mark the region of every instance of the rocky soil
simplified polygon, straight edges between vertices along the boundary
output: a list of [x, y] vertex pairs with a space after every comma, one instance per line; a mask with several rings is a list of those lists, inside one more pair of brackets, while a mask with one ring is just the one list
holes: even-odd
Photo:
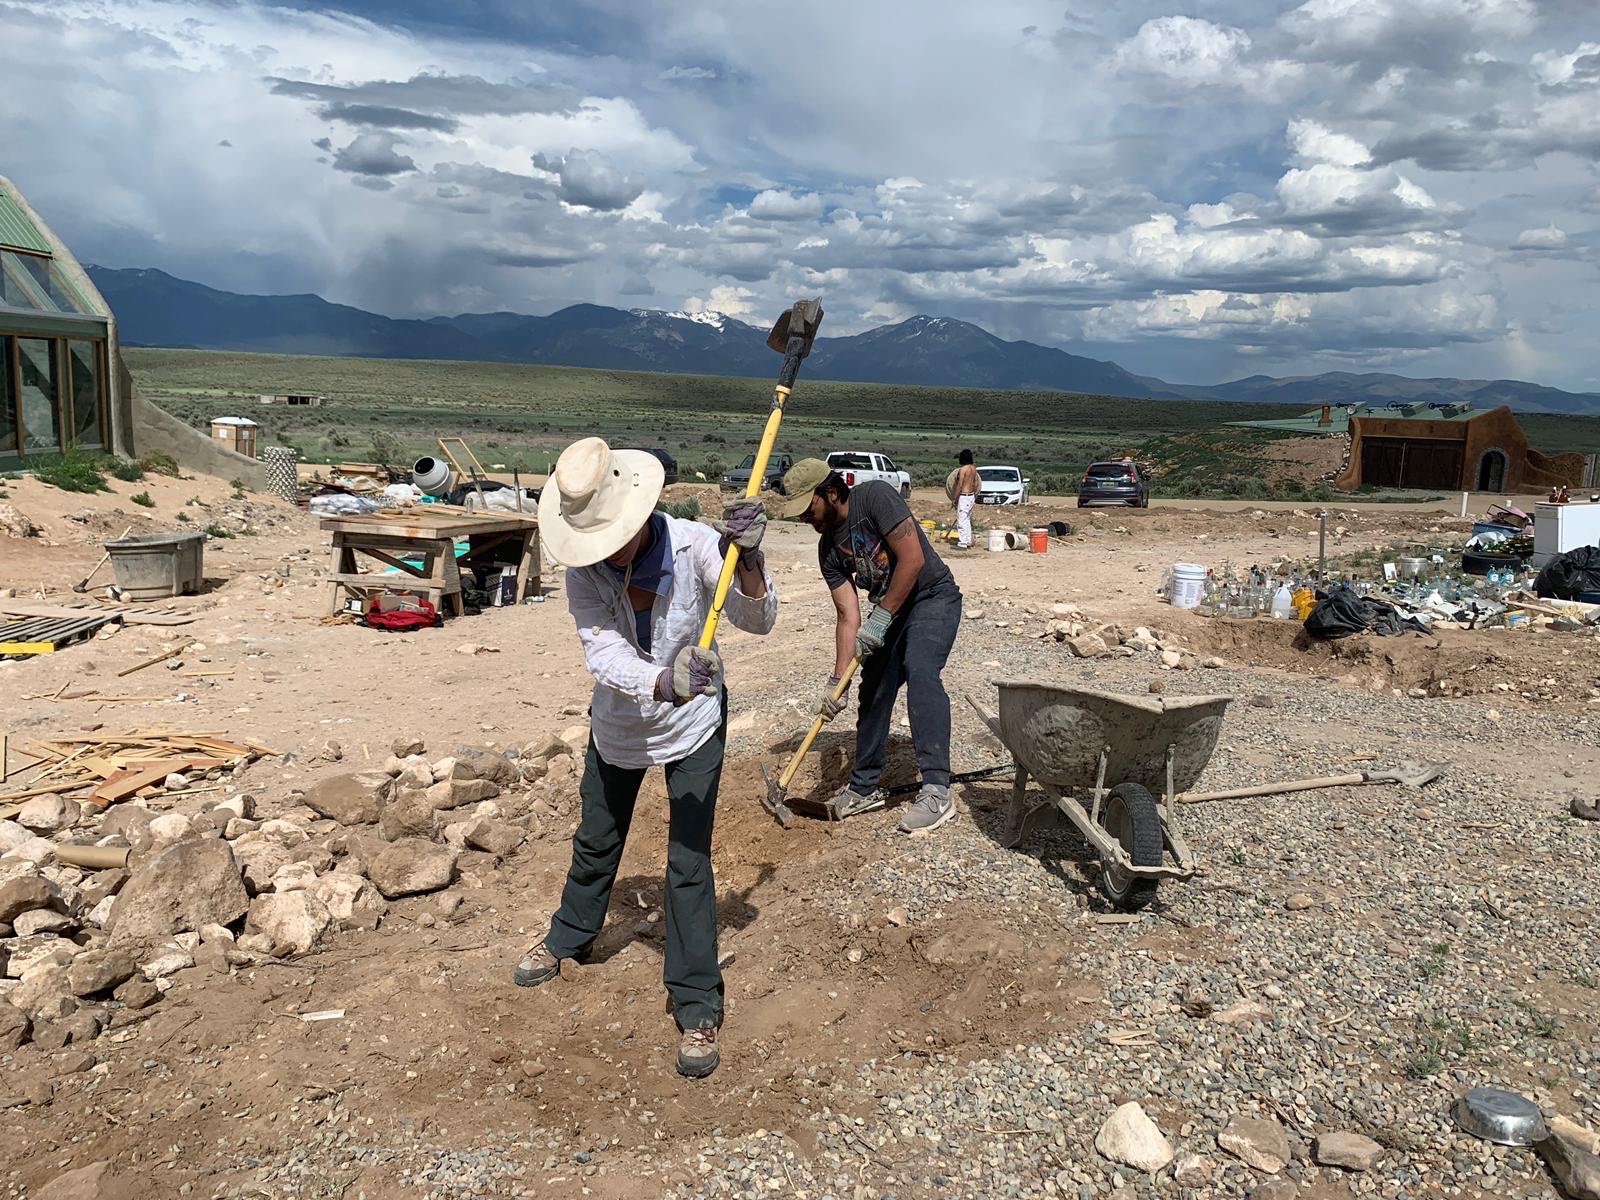
[[[1106, 905], [1089, 848], [1069, 827], [1044, 827], [1014, 851], [999, 845], [1012, 785], [1003, 776], [960, 787], [960, 817], [929, 837], [899, 837], [891, 811], [782, 831], [759, 809], [760, 773], [794, 746], [829, 654], [831, 619], [804, 531], [777, 529], [769, 540], [783, 614], [772, 638], [725, 637], [734, 712], [715, 851], [728, 1008], [723, 1067], [706, 1083], [678, 1079], [660, 980], [664, 789], [650, 776], [596, 960], [532, 992], [511, 985], [510, 968], [547, 923], [567, 863], [587, 686], [558, 587], [553, 600], [398, 637], [323, 622], [322, 540], [305, 516], [205, 481], [160, 481], [156, 527], [198, 502], [257, 531], [207, 546], [208, 593], [173, 603], [193, 625], [129, 628], [45, 659], [0, 665], [0, 723], [13, 745], [89, 727], [212, 730], [268, 745], [279, 753], [101, 812], [45, 797], [0, 827], [0, 1185], [8, 1196], [669, 1196], [1212, 1198], [1552, 1197], [1559, 1179], [1534, 1150], [1494, 1147], [1455, 1131], [1448, 1110], [1471, 1085], [1511, 1087], [1581, 1127], [1600, 1127], [1600, 969], [1595, 960], [1600, 829], [1567, 813], [1600, 782], [1600, 655], [1593, 635], [1490, 631], [1314, 650], [1279, 623], [1208, 621], [1166, 608], [1152, 590], [1171, 560], [1246, 562], [1315, 552], [1315, 525], [1290, 511], [1098, 513], [1046, 555], [952, 555], [968, 611], [949, 671], [957, 771], [1006, 761], [964, 697], [993, 706], [995, 678], [1035, 677], [1137, 695], [1233, 695], [1203, 789], [1429, 758], [1448, 764], [1442, 779], [1415, 793], [1383, 784], [1182, 807], [1178, 819], [1203, 869], [1136, 915]], [[64, 603], [138, 484], [86, 499], [9, 483], [7, 500], [41, 532], [0, 541], [0, 586]], [[1370, 509], [1340, 515], [1348, 544], [1460, 536], [1448, 514]], [[830, 726], [792, 790], [820, 794], [848, 771], [849, 727]], [[78, 871], [56, 857], [69, 842], [128, 848], [127, 870]], [[914, 777], [903, 710], [891, 746], [890, 784]], [[184, 637], [180, 668], [115, 677]]]

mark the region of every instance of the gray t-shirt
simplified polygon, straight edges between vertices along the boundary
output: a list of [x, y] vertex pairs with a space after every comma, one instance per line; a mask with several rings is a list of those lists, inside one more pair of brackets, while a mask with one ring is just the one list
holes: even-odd
[[[841, 528], [822, 534], [818, 546], [819, 566], [830, 591], [852, 580], [875, 604], [888, 589], [893, 563], [887, 545], [887, 534], [912, 516], [909, 509], [893, 486], [883, 481], [868, 481], [853, 488], [849, 495], [849, 517]], [[925, 594], [956, 586], [949, 568], [934, 551], [919, 523], [913, 523], [925, 560], [907, 602], [911, 604]]]

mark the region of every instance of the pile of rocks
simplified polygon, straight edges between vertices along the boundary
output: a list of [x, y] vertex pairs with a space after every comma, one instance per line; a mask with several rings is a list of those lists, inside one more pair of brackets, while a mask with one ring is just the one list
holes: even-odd
[[[467, 746], [430, 761], [420, 740], [403, 739], [380, 770], [327, 777], [288, 798], [285, 815], [267, 819], [250, 793], [239, 791], [216, 804], [178, 790], [168, 795], [172, 810], [155, 812], [143, 801], [128, 801], [103, 812], [54, 794], [31, 799], [14, 820], [0, 821], [0, 1054], [31, 1041], [47, 1050], [92, 1039], [109, 1026], [128, 1023], [181, 979], [226, 974], [268, 958], [308, 953], [337, 931], [376, 929], [393, 901], [447, 888], [465, 867], [491, 871], [527, 839], [540, 837], [575, 810], [578, 763], [588, 730], [576, 727], [513, 751]], [[88, 845], [119, 865], [97, 869], [72, 865]]]

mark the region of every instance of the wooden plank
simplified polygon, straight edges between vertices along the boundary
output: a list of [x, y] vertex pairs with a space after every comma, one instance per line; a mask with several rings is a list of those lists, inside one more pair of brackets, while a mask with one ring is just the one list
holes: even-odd
[[167, 775], [173, 773], [166, 764], [137, 772], [125, 772], [102, 782], [90, 795], [90, 802], [103, 806], [125, 798], [146, 787], [153, 786], [165, 780]]
[[446, 585], [440, 582], [407, 576], [386, 574], [351, 574], [341, 573], [324, 577], [326, 581], [352, 587], [360, 587], [398, 591], [446, 591]]
[[116, 676], [121, 678], [177, 656], [189, 647], [190, 642], [185, 642], [154, 657], [119, 671]]
[[419, 578], [424, 577], [424, 573], [421, 569], [394, 557], [383, 551], [374, 547], [363, 545], [355, 545], [357, 552], [375, 559], [409, 576]]

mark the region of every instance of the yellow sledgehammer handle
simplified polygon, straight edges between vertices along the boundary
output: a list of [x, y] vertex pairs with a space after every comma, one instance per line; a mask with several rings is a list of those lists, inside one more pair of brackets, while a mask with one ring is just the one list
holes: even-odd
[[[819, 714], [777, 781], [780, 795], [785, 793], [805, 756], [808, 752], [825, 724], [824, 718]], [[833, 700], [838, 701], [847, 691], [860, 662], [860, 658], [853, 658], [832, 695]]]
[[[752, 468], [744, 497], [748, 499], [758, 497], [765, 477], [767, 465], [774, 447], [785, 404], [791, 392], [789, 387], [780, 384], [776, 387], [774, 400]], [[702, 649], [711, 647], [736, 570], [740, 547], [732, 543], [727, 551], [711, 608], [698, 643]]]

